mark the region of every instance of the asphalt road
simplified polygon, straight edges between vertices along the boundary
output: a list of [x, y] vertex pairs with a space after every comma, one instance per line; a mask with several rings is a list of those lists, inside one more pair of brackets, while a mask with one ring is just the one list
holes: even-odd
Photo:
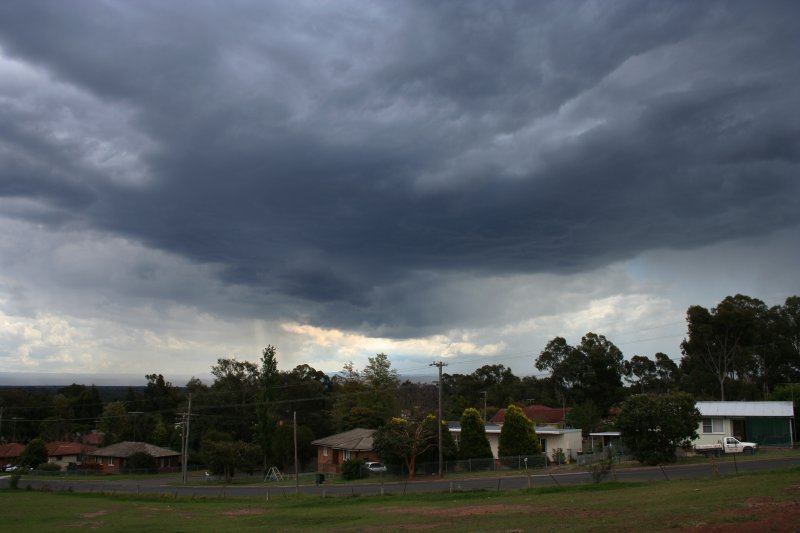
[[[64, 479], [28, 479], [23, 476], [18, 483], [20, 488], [44, 489], [57, 491], [112, 493], [151, 494], [190, 497], [247, 497], [267, 499], [283, 497], [297, 492], [322, 497], [460, 491], [510, 489], [591, 483], [592, 479], [590, 472], [547, 473], [538, 470], [525, 474], [512, 476], [506, 475], [498, 477], [428, 479], [420, 477], [411, 482], [332, 484], [289, 486], [268, 482], [249, 485], [232, 485], [222, 486], [193, 481], [186, 485], [178, 484], [180, 477], [176, 477], [174, 481], [165, 482], [165, 478], [126, 480], [107, 480], [102, 478], [86, 480]], [[739, 473], [782, 469], [800, 465], [800, 456], [787, 458], [743, 459], [727, 458], [702, 463], [656, 467], [615, 468], [612, 475], [607, 478], [622, 481], [644, 481], [711, 478], [716, 475], [731, 475]], [[0, 480], [0, 487], [8, 487], [8, 477]]]

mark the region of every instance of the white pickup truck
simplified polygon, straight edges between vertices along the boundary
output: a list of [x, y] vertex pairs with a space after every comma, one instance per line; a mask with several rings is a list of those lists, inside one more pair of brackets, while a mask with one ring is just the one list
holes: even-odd
[[743, 442], [734, 437], [725, 437], [715, 444], [694, 445], [694, 452], [708, 456], [718, 456], [724, 453], [735, 453], [754, 454], [758, 449], [758, 444], [751, 442]]

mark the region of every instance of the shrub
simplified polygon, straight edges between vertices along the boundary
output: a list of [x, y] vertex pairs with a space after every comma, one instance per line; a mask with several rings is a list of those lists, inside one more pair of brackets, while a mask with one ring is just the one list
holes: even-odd
[[541, 450], [533, 423], [524, 413], [522, 409], [515, 405], [510, 405], [506, 411], [504, 423], [502, 427], [499, 439], [499, 453], [502, 462], [508, 466], [513, 467], [517, 465], [519, 456], [532, 456], [538, 454]]
[[78, 472], [87, 473], [91, 473], [95, 472], [99, 473], [102, 472], [102, 465], [97, 463], [84, 463], [77, 466], [76, 469]]
[[56, 463], [44, 462], [46, 463], [39, 464], [35, 469], [41, 472], [57, 472], [61, 471], [61, 466]]
[[566, 457], [564, 453], [562, 448], [553, 449], [551, 456], [552, 462], [560, 465], [566, 463]]
[[606, 458], [590, 465], [589, 470], [594, 483], [600, 483], [612, 472], [613, 464], [613, 459], [610, 458]]
[[144, 473], [153, 474], [158, 472], [157, 460], [152, 456], [144, 452], [136, 452], [128, 457], [125, 461], [123, 469], [123, 473]]
[[461, 427], [461, 437], [459, 445], [458, 455], [460, 459], [493, 459], [493, 454], [489, 442], [486, 437], [485, 432], [485, 426], [479, 411], [473, 408], [469, 408], [463, 411], [460, 421]]
[[364, 465], [363, 461], [356, 459], [348, 459], [342, 463], [342, 478], [345, 480], [355, 480], [360, 478], [362, 474], [362, 468]]

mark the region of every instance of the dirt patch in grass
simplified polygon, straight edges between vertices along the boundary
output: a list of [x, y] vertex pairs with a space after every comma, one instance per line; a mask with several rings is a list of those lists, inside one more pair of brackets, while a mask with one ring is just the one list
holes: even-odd
[[266, 514], [268, 510], [256, 508], [245, 508], [243, 509], [239, 509], [231, 510], [220, 513], [224, 516], [254, 516]]
[[379, 526], [369, 527], [362, 530], [363, 531], [371, 533], [390, 530], [395, 531], [399, 530], [410, 531], [415, 531], [437, 529], [441, 524], [431, 523], [429, 524], [416, 524], [394, 525]]
[[530, 507], [522, 505], [494, 504], [488, 504], [484, 505], [479, 505], [458, 507], [446, 509], [423, 509], [418, 511], [418, 514], [425, 516], [458, 517], [465, 517], [479, 515], [501, 513], [506, 513], [512, 511], [531, 511]]
[[92, 529], [98, 529], [104, 526], [104, 523], [100, 521], [87, 521], [85, 522], [80, 522], [73, 524], [67, 526], [71, 528]]
[[772, 497], [764, 496], [748, 498], [741, 507], [725, 510], [718, 514], [719, 523], [713, 524], [703, 524], [683, 530], [686, 531], [707, 533], [740, 532], [762, 533], [766, 531], [773, 532], [796, 532], [800, 523], [800, 501], [774, 501]]
[[108, 514], [109, 510], [101, 510], [96, 512], [88, 513], [84, 513], [79, 516], [82, 518], [95, 518]]

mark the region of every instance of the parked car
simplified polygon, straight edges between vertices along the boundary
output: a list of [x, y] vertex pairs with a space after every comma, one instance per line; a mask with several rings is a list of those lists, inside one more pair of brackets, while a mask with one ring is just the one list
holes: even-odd
[[379, 473], [383, 473], [387, 471], [387, 467], [383, 464], [379, 462], [365, 462], [365, 468], [370, 472]]
[[744, 442], [740, 441], [734, 437], [726, 437], [715, 444], [699, 445], [695, 445], [694, 449], [696, 453], [708, 456], [719, 456], [722, 454], [740, 453], [753, 455], [758, 449], [758, 444], [751, 442]]

